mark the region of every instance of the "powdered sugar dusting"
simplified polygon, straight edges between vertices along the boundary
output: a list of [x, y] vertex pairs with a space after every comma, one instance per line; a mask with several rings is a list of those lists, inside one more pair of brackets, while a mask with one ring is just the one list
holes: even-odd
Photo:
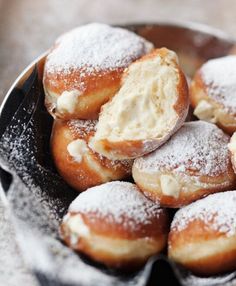
[[[134, 229], [137, 224], [147, 225], [150, 224], [153, 217], [158, 216], [162, 210], [159, 205], [152, 202], [140, 193], [138, 189], [134, 184], [126, 182], [115, 181], [91, 188], [84, 192], [79, 195], [72, 203], [69, 208], [69, 212], [70, 211], [85, 213], [94, 213], [102, 218], [107, 219], [113, 221], [118, 224], [123, 224], [123, 226], [129, 229]], [[126, 219], [126, 223], [124, 223], [124, 216]]]
[[78, 136], [78, 135], [82, 137], [86, 137], [88, 134], [95, 133], [96, 129], [96, 125], [98, 121], [99, 120], [71, 120], [67, 122], [67, 125], [72, 133], [73, 134]]
[[183, 230], [187, 227], [189, 223], [197, 219], [202, 221], [211, 229], [215, 231], [226, 234], [227, 236], [231, 236], [236, 234], [236, 191], [229, 191], [227, 192], [219, 193], [210, 195], [207, 197], [191, 204], [181, 209], [176, 213], [174, 218], [172, 222], [171, 229], [179, 231]]
[[134, 164], [137, 168], [146, 172], [170, 171], [176, 173], [180, 173], [183, 175], [187, 172], [196, 176], [202, 175], [215, 176], [227, 171], [228, 166], [230, 163], [230, 155], [226, 144], [229, 142], [229, 137], [223, 133], [220, 129], [213, 124], [201, 121], [195, 121], [186, 123], [185, 123], [181, 129], [164, 145], [149, 155], [136, 159]]
[[81, 69], [81, 78], [91, 73], [107, 70], [113, 70], [119, 68], [126, 68], [131, 62], [150, 51], [153, 45], [139, 36], [131, 32], [124, 29], [111, 27], [105, 24], [94, 23], [79, 27], [63, 35], [57, 40], [55, 49], [47, 56], [46, 68], [47, 72], [58, 72], [69, 73], [74, 69]]
[[236, 55], [228, 56], [211, 60], [203, 65], [200, 71], [204, 81], [207, 86], [207, 91], [210, 97], [211, 97], [224, 106], [227, 112], [235, 114], [236, 112]]

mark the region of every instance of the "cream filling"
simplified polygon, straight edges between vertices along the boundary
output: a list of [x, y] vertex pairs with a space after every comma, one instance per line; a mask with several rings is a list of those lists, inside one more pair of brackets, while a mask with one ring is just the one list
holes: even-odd
[[234, 154], [232, 155], [236, 155], [235, 152], [236, 154], [236, 131], [231, 138], [230, 141], [230, 143], [228, 145], [229, 150]]
[[160, 181], [161, 189], [163, 194], [168, 196], [172, 196], [177, 199], [179, 197], [180, 191], [181, 189], [179, 184], [175, 177], [174, 177], [171, 175], [161, 175], [160, 177]]
[[144, 258], [153, 254], [161, 250], [164, 246], [165, 242], [164, 238], [158, 242], [153, 240], [149, 238], [141, 238], [133, 240], [124, 239], [120, 239], [105, 237], [91, 232], [84, 222], [80, 215], [74, 215], [70, 216], [66, 222], [70, 232], [71, 242], [72, 244], [76, 245], [79, 239], [82, 238], [86, 239], [86, 242], [90, 249], [94, 251], [104, 252], [110, 254], [114, 256], [125, 258], [126, 256], [130, 259], [135, 258]]
[[74, 140], [67, 145], [67, 150], [71, 157], [73, 157], [75, 161], [77, 161], [79, 163], [82, 161], [83, 155], [89, 151], [88, 146], [87, 148], [87, 144], [84, 140], [80, 139], [76, 139], [78, 140]]
[[208, 121], [206, 122], [216, 123], [217, 121], [216, 113], [215, 109], [210, 103], [205, 100], [201, 100], [197, 105], [194, 111], [194, 115], [198, 117], [201, 120]]
[[75, 110], [79, 94], [81, 94], [76, 90], [72, 90], [70, 91], [65, 91], [58, 97], [56, 107], [58, 111], [58, 112], [62, 113], [64, 112], [73, 113]]
[[178, 115], [173, 107], [177, 100], [178, 96], [177, 86], [179, 81], [179, 75], [174, 63], [177, 59], [174, 52], [169, 51], [164, 60], [158, 55], [152, 58], [133, 63], [128, 69], [127, 73], [122, 86], [118, 93], [113, 97], [112, 101], [104, 105], [99, 120], [96, 133], [91, 147], [96, 150], [96, 141], [106, 139], [112, 142], [117, 142], [127, 140], [143, 140], [155, 138], [162, 138], [168, 129], [172, 129], [178, 117]]

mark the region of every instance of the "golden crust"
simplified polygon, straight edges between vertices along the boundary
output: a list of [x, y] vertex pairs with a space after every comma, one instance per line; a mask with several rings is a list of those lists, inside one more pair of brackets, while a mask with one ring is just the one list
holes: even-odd
[[94, 134], [93, 130], [81, 132], [78, 132], [84, 129], [81, 125], [78, 130], [71, 131], [69, 127], [70, 121], [55, 120], [51, 137], [51, 151], [55, 165], [58, 171], [68, 184], [77, 190], [82, 191], [90, 187], [95, 186], [108, 181], [121, 179], [129, 176], [131, 172], [131, 168], [132, 162], [112, 161], [94, 152], [88, 147], [88, 150], [80, 162], [76, 161], [68, 152], [67, 147], [73, 140], [80, 139], [84, 140], [87, 143], [90, 137]]
[[204, 100], [208, 103], [214, 108], [215, 112], [215, 123], [224, 131], [229, 134], [235, 133], [236, 129], [236, 116], [232, 114], [226, 112], [224, 106], [215, 101], [212, 97], [209, 97], [207, 92], [208, 84], [207, 86], [203, 79], [200, 71], [197, 71], [191, 83], [189, 91], [190, 95], [190, 102], [193, 108], [195, 109], [200, 101]]
[[48, 73], [46, 68], [44, 71], [44, 78], [43, 80], [45, 92], [45, 104], [50, 114], [55, 117], [68, 120], [71, 119], [97, 119], [100, 111], [101, 106], [114, 96], [114, 95], [120, 87], [121, 78], [124, 68], [117, 68], [116, 70], [110, 71], [102, 71], [88, 75], [83, 78], [83, 93], [79, 97], [74, 110], [72, 114], [67, 112], [61, 113], [56, 109], [56, 104], [57, 98], [61, 95], [63, 91], [68, 90], [80, 90], [80, 77], [81, 71], [76, 70], [69, 74], [57, 73]]
[[140, 224], [136, 224], [135, 229], [130, 229], [124, 228], [123, 222], [118, 223], [113, 220], [106, 220], [97, 216], [93, 213], [94, 214], [86, 213], [87, 214], [81, 213], [75, 213], [71, 212], [70, 215], [80, 214], [84, 221], [91, 231], [99, 235], [107, 236], [111, 238], [116, 238], [132, 240], [148, 237], [154, 239], [160, 235], [168, 233], [169, 227], [168, 229], [169, 221], [167, 212], [165, 209], [161, 209], [157, 217], [152, 217], [149, 224], [147, 225]]
[[214, 230], [210, 229], [206, 223], [198, 219], [193, 219], [184, 230], [178, 231], [175, 229], [171, 229], [168, 238], [168, 254], [169, 258], [174, 260], [195, 273], [202, 275], [212, 275], [221, 273], [235, 269], [236, 257], [236, 236], [227, 237], [226, 235]]
[[[162, 251], [166, 244], [169, 227], [169, 220], [167, 211], [163, 209], [159, 217], [153, 217], [151, 224], [148, 227], [144, 225], [136, 226], [136, 231], [130, 231], [121, 224], [114, 222], [111, 224], [104, 219], [99, 218], [95, 213], [92, 220], [89, 214], [70, 212], [69, 213], [61, 226], [61, 236], [68, 246], [86, 255], [96, 261], [104, 264], [110, 267], [130, 269], [136, 268], [144, 264], [150, 256], [158, 253]], [[71, 238], [72, 234], [70, 229], [68, 226], [68, 220], [70, 216], [75, 216], [80, 214], [86, 226], [89, 230], [90, 236], [88, 237], [82, 235], [78, 236], [76, 241], [73, 244]]]
[[[91, 246], [91, 242], [85, 238], [81, 237], [74, 246], [71, 243], [69, 235], [65, 235], [66, 231], [66, 226], [63, 224], [61, 227], [61, 235], [67, 245], [73, 249], [80, 252], [84, 254], [93, 260], [98, 262], [104, 264], [109, 267], [118, 268], [125, 270], [131, 270], [136, 269], [140, 267], [146, 263], [150, 256], [158, 253], [162, 251], [166, 244], [167, 236], [166, 234], [161, 234], [157, 237], [152, 239], [143, 239], [136, 251], [138, 251], [143, 248], [147, 248], [147, 246], [152, 249], [152, 254], [147, 251], [146, 256], [144, 252], [142, 257], [135, 257], [128, 254], [124, 255], [115, 255], [108, 250], [104, 249], [105, 250], [96, 250]], [[108, 248], [112, 247], [117, 248], [121, 247], [121, 250], [125, 244], [125, 248], [129, 247], [129, 243], [135, 242], [138, 240], [124, 240], [120, 239], [118, 243], [114, 240], [111, 240], [111, 245], [108, 245]], [[108, 236], [101, 236], [100, 239], [102, 240], [106, 240]]]
[[[160, 203], [164, 207], [178, 208], [189, 204], [207, 195], [214, 193], [231, 189], [235, 187], [236, 181], [236, 176], [230, 163], [228, 167], [226, 173], [218, 175], [213, 178], [209, 176], [201, 176], [197, 178], [202, 186], [196, 186], [196, 183], [189, 173], [189, 180], [185, 180], [180, 176], [174, 176], [177, 182], [179, 183], [180, 189], [177, 197], [169, 195], [165, 195], [161, 187], [160, 180], [162, 173], [156, 174], [145, 173], [143, 170], [141, 172], [134, 164], [133, 167], [132, 174], [135, 182], [146, 196], [152, 200]], [[188, 190], [187, 192], [183, 190]]]

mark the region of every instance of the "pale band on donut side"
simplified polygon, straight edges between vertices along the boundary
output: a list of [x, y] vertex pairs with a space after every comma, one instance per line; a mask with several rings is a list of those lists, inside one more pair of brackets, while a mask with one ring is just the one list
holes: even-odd
[[190, 100], [194, 110], [194, 115], [203, 120], [217, 124], [221, 128], [227, 133], [232, 134], [236, 129], [236, 56], [234, 55], [224, 57], [210, 60], [203, 65], [196, 73], [190, 86]]
[[197, 201], [177, 211], [172, 222], [168, 240], [168, 256], [171, 259], [199, 275], [211, 275], [218, 274], [235, 269], [236, 261], [236, 191], [230, 191], [226, 192], [220, 193], [210, 195], [207, 197]]
[[121, 78], [124, 70], [129, 64], [152, 50], [154, 46], [150, 42], [130, 31], [124, 29], [97, 23], [92, 23], [74, 29], [59, 37], [47, 56], [45, 64], [43, 82], [45, 94], [45, 104], [50, 114], [55, 118], [70, 120], [71, 119], [97, 119], [101, 106], [109, 100], [117, 91], [120, 87]]
[[51, 150], [55, 165], [59, 173], [70, 186], [79, 191], [83, 191], [90, 187], [98, 185], [109, 181], [123, 179], [131, 176], [132, 160], [112, 161], [91, 150], [88, 145], [89, 138], [93, 136], [96, 128], [97, 120], [73, 120], [67, 121], [55, 120], [51, 137]]
[[119, 182], [117, 181], [108, 183], [95, 187], [89, 189], [77, 197], [70, 206], [68, 212], [64, 218], [61, 227], [61, 236], [69, 246], [76, 250], [85, 254], [94, 260], [109, 266], [121, 268], [134, 268], [144, 264], [149, 257], [160, 252], [165, 247], [166, 243], [168, 228], [168, 216], [166, 210], [160, 208], [158, 204], [155, 204], [142, 195], [134, 184], [126, 182]]
[[236, 174], [236, 131], [232, 136], [228, 145], [229, 150], [231, 155], [231, 161], [235, 172]]
[[214, 124], [202, 121], [186, 122], [182, 127], [169, 141], [152, 153], [134, 160], [132, 174], [135, 182], [146, 196], [155, 201], [159, 202], [162, 206], [166, 206], [176, 208], [186, 205], [204, 196], [212, 193], [230, 189], [235, 187], [236, 181], [236, 176], [233, 170], [230, 158], [230, 153], [228, 149], [229, 137], [220, 129]]
[[165, 142], [183, 123], [187, 115], [189, 103], [188, 96], [188, 89], [186, 79], [178, 65], [178, 60], [175, 53], [165, 48], [161, 48], [153, 51], [130, 65], [125, 72], [123, 78], [121, 87], [113, 99], [102, 107], [95, 135], [90, 143], [90, 147], [99, 153], [111, 159], [135, 158], [151, 152]]

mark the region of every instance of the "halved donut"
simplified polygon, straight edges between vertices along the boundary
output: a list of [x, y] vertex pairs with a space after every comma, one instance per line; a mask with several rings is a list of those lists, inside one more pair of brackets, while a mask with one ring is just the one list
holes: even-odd
[[165, 48], [161, 48], [153, 51], [130, 65], [125, 72], [120, 90], [116, 94], [111, 101], [104, 105], [100, 114], [96, 132], [90, 144], [91, 148], [105, 156], [111, 159], [135, 158], [151, 152], [165, 142], [183, 123], [186, 117], [189, 105], [188, 94], [188, 89], [185, 77], [179, 67], [177, 57], [175, 53]]

